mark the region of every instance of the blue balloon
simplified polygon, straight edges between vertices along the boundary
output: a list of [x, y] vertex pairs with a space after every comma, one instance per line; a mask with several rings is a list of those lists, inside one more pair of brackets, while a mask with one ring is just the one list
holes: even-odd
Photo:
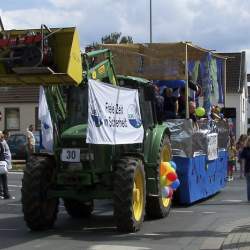
[[179, 187], [180, 183], [179, 179], [176, 179], [171, 185], [171, 187], [175, 190]]
[[171, 164], [172, 168], [174, 168], [176, 170], [177, 167], [175, 162], [173, 161], [168, 162]]
[[162, 196], [163, 198], [167, 198], [169, 195], [170, 190], [169, 187], [165, 186], [166, 187], [163, 187], [161, 191], [162, 191]]

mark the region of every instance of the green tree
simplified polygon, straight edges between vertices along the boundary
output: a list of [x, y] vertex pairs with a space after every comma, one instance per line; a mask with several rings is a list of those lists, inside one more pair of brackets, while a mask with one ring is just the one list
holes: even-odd
[[102, 43], [105, 44], [111, 44], [128, 43], [133, 43], [133, 40], [131, 36], [122, 36], [122, 33], [118, 32], [114, 32], [108, 35], [103, 36], [101, 39]]

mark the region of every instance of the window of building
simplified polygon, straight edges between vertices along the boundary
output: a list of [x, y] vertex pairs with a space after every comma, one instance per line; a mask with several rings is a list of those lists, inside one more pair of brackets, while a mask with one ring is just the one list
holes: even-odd
[[38, 117], [39, 112], [38, 114], [39, 110], [38, 107], [35, 107], [35, 130], [38, 130], [36, 131], [41, 130], [41, 122]]
[[20, 112], [19, 108], [5, 108], [5, 129], [10, 130], [20, 130]]
[[250, 118], [248, 118], [248, 124], [250, 124]]

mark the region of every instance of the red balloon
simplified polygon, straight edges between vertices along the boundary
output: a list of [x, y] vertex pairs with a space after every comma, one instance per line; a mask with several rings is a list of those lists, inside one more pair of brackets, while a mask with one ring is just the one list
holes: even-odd
[[177, 176], [175, 172], [171, 172], [166, 175], [166, 176], [168, 180], [173, 182], [174, 181], [177, 179]]

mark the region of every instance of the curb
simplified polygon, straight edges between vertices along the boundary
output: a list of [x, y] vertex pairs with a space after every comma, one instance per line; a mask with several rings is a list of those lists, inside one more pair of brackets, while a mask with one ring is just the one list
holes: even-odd
[[[230, 243], [234, 243], [236, 242], [232, 242], [232, 237], [230, 233], [235, 229], [238, 227], [246, 225], [250, 225], [250, 217], [246, 217], [248, 218], [245, 218], [238, 220], [232, 222], [219, 227], [215, 229], [215, 233], [218, 233], [218, 235], [223, 235], [220, 237], [212, 238], [212, 236], [204, 241], [200, 249], [201, 250], [219, 250], [223, 249], [224, 242], [226, 244]], [[234, 237], [233, 237], [234, 239], [236, 238]]]

